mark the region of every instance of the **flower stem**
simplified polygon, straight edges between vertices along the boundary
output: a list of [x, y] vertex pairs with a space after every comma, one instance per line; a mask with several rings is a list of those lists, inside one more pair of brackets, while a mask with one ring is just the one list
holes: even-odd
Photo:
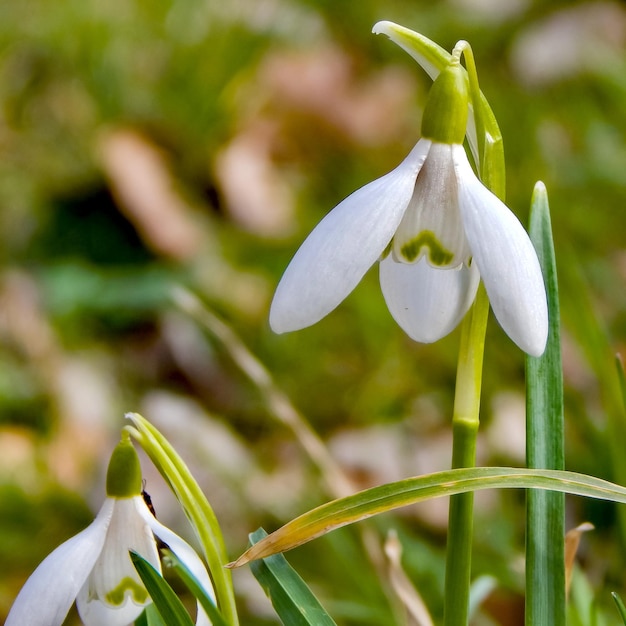
[[[489, 306], [486, 292], [481, 282], [473, 307], [463, 321], [458, 364], [453, 419], [453, 449], [452, 468], [475, 467], [476, 436], [478, 431], [484, 345]], [[471, 569], [471, 552], [473, 529], [473, 497], [468, 493], [451, 497], [450, 503], [445, 586], [444, 626], [467, 626], [468, 612]], [[462, 40], [455, 48], [454, 55], [463, 54], [467, 69], [477, 140], [477, 170], [484, 185], [503, 201], [505, 193], [505, 167], [501, 133], [494, 115], [480, 89], [471, 45]]]
[[477, 151], [476, 158], [479, 177], [485, 186], [503, 201], [505, 194], [505, 166], [502, 136], [496, 119], [486, 99], [480, 89], [475, 61], [471, 47], [466, 41], [459, 41], [454, 49], [462, 51], [465, 61], [468, 77], [471, 102], [473, 106], [474, 122], [476, 134]]
[[[485, 333], [489, 308], [489, 302], [484, 288], [481, 282], [473, 307], [463, 322], [458, 364], [452, 429], [453, 439], [452, 469], [475, 467], [476, 440], [478, 431]], [[445, 586], [444, 626], [465, 626], [468, 621], [468, 612], [471, 569], [471, 555], [473, 528], [473, 493], [454, 495], [450, 500]]]

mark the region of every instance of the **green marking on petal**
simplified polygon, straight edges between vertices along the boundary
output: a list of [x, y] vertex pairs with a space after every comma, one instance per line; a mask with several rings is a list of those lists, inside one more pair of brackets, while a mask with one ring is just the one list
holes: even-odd
[[115, 588], [106, 594], [105, 601], [109, 604], [115, 606], [120, 606], [124, 603], [127, 592], [130, 592], [133, 602], [139, 605], [146, 604], [149, 598], [148, 593], [145, 587], [130, 577], [124, 577]]
[[401, 254], [407, 261], [412, 262], [419, 256], [422, 248], [427, 248], [428, 252], [428, 257], [431, 264], [438, 267], [449, 265], [452, 261], [454, 257], [454, 253], [446, 249], [437, 238], [433, 231], [427, 230], [421, 232], [418, 236], [404, 244], [400, 250]]

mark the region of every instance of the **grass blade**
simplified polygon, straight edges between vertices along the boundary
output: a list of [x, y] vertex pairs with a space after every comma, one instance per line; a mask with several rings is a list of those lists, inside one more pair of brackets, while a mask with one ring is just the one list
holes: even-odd
[[[526, 454], [528, 468], [564, 470], [564, 427], [563, 382], [560, 337], [560, 317], [555, 257], [546, 189], [542, 183], [536, 184], [532, 199], [529, 235], [537, 251], [545, 282], [548, 300], [549, 322], [548, 342], [544, 354], [537, 358], [528, 356], [526, 360], [527, 407], [526, 428]], [[528, 490], [526, 506], [527, 534], [526, 541], [526, 600], [525, 621], [527, 625], [540, 624], [565, 625], [566, 615], [564, 540], [564, 494], [548, 491]]]
[[204, 588], [187, 568], [174, 553], [166, 549], [163, 553], [168, 565], [172, 567], [202, 607], [214, 626], [228, 626], [228, 624], [206, 592]]
[[250, 548], [228, 567], [238, 567], [251, 561], [294, 548], [336, 529], [388, 511], [433, 498], [490, 488], [519, 488], [548, 490], [605, 500], [626, 504], [626, 488], [592, 476], [567, 471], [501, 467], [477, 467], [448, 470], [386, 484], [359, 492], [350, 496], [326, 503], [294, 519]]
[[621, 619], [625, 626], [626, 626], [626, 607], [618, 594], [613, 591], [611, 594], [617, 606]]
[[[335, 622], [329, 616], [303, 580], [289, 564], [282, 555], [274, 555], [259, 561], [255, 561], [250, 565], [253, 574], [265, 591], [282, 622], [290, 626], [336, 626]], [[259, 529], [250, 535], [250, 541], [254, 543], [266, 537], [267, 533], [263, 529]]]
[[153, 602], [146, 607], [144, 611], [135, 622], [135, 626], [168, 626], [165, 622], [158, 611]]
[[156, 569], [142, 557], [136, 553], [131, 551], [130, 553], [131, 559], [150, 596], [162, 617], [164, 622], [170, 626], [194, 626], [193, 622], [177, 595]]

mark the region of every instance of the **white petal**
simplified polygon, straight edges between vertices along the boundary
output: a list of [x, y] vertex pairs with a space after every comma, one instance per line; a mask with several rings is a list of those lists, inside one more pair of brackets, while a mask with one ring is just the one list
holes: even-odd
[[[190, 572], [202, 586], [215, 603], [216, 599], [212, 583], [206, 568], [202, 561], [196, 552], [185, 540], [163, 525], [152, 515], [148, 508], [144, 506], [141, 514], [156, 536], [169, 546], [170, 550], [176, 555]], [[197, 626], [210, 626], [212, 622], [198, 604], [198, 614], [196, 622]]]
[[128, 626], [134, 623], [145, 609], [145, 605], [139, 605], [135, 603], [128, 597], [120, 606], [114, 606], [98, 600], [93, 600], [87, 603], [81, 604], [82, 608], [80, 614], [81, 620], [85, 626]]
[[46, 557], [27, 581], [15, 600], [4, 626], [61, 626], [79, 591], [92, 569], [102, 549], [113, 511], [113, 503], [107, 499], [99, 513], [91, 525], [77, 535], [62, 544]]
[[356, 286], [368, 270], [380, 256], [391, 239], [411, 198], [416, 178], [430, 147], [430, 140], [420, 140], [404, 161], [393, 171], [356, 191], [334, 208], [309, 235], [292, 260], [278, 285], [270, 311], [270, 325], [274, 331], [280, 333], [300, 329], [314, 324], [333, 310]]
[[153, 533], [141, 514], [146, 505], [140, 495], [130, 498], [111, 499], [114, 504], [113, 513], [101, 554], [77, 597], [77, 608], [83, 623], [89, 626], [124, 626], [134, 621], [143, 611], [145, 607], [151, 600], [129, 556], [130, 549], [137, 552], [160, 571], [160, 561]]
[[535, 250], [525, 230], [515, 215], [477, 179], [473, 172], [463, 149], [460, 145], [455, 155], [455, 165], [459, 188], [459, 206], [474, 259], [484, 282], [494, 314], [509, 337], [523, 350], [532, 356], [539, 356], [544, 352], [548, 331], [548, 318], [546, 294], [542, 274]]
[[399, 262], [414, 262], [425, 256], [430, 264], [437, 267], [451, 269], [457, 267], [470, 258], [470, 252], [458, 206], [458, 192], [453, 161], [453, 145], [433, 142], [426, 159], [418, 175], [412, 197], [394, 236], [392, 247], [394, 258]]
[[380, 284], [389, 310], [398, 324], [413, 340], [424, 343], [434, 342], [451, 332], [462, 319], [474, 300], [480, 277], [474, 263], [469, 267], [464, 265], [457, 269], [442, 269], [434, 268], [423, 259], [414, 264], [396, 263], [390, 255], [380, 263]]

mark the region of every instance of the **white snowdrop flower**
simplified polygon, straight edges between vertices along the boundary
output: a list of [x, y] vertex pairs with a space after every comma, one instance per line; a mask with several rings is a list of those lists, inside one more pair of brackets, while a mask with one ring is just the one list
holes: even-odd
[[[134, 623], [151, 600], [129, 557], [129, 551], [135, 551], [161, 572], [161, 567], [156, 541], [157, 536], [176, 555], [215, 601], [215, 595], [208, 573], [200, 558], [188, 543], [157, 521], [142, 497], [141, 472], [137, 455], [127, 434], [113, 451], [107, 475], [107, 497], [95, 520], [84, 530], [61, 545], [45, 558], [21, 589], [10, 611], [5, 626], [61, 626], [75, 600], [82, 622], [88, 626], [124, 626]], [[207, 626], [212, 623], [202, 609], [198, 607], [197, 625]]]
[[474, 300], [480, 279], [484, 282], [495, 317], [513, 341], [528, 354], [538, 356], [544, 352], [548, 330], [547, 302], [543, 278], [535, 250], [523, 226], [505, 204], [483, 185], [474, 173], [462, 144], [467, 127], [468, 97], [467, 77], [454, 56], [451, 64], [440, 73], [433, 84], [423, 116], [422, 137], [402, 163], [391, 172], [356, 191], [331, 211], [310, 234], [295, 255], [278, 285], [270, 311], [270, 326], [278, 334], [311, 326], [336, 308], [356, 286], [371, 266], [380, 259], [380, 283], [385, 300], [393, 317], [409, 336], [418, 342], [434, 342], [452, 331], [462, 319]]

